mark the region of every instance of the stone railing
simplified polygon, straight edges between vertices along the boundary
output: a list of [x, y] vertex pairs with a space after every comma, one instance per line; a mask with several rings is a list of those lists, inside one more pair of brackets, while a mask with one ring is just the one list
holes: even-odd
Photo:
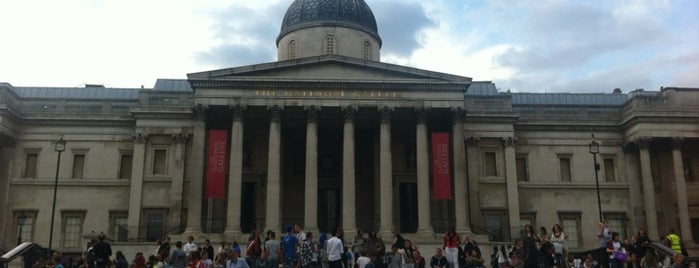
[[160, 91], [141, 91], [139, 94], [139, 105], [142, 107], [189, 107], [193, 106], [194, 96], [192, 92]]

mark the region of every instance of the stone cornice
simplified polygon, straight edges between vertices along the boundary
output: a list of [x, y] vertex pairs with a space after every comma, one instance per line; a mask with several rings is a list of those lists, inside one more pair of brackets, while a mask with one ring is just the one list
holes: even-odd
[[132, 119], [79, 119], [65, 118], [47, 119], [41, 118], [43, 119], [25, 119], [22, 123], [26, 125], [54, 126], [64, 127], [67, 126], [77, 126], [100, 127], [132, 127], [136, 125], [136, 121]]
[[210, 80], [189, 80], [193, 88], [222, 89], [264, 90], [356, 90], [369, 91], [373, 90], [410, 91], [421, 91], [432, 92], [436, 91], [453, 92], [465, 92], [469, 83], [443, 82], [376, 82], [359, 82], [337, 81], [302, 81], [294, 81], [242, 80]]
[[500, 123], [515, 124], [520, 116], [516, 115], [472, 115], [467, 112], [464, 122], [467, 123]]
[[621, 128], [626, 129], [634, 125], [641, 123], [668, 123], [675, 124], [682, 123], [695, 124], [699, 124], [699, 115], [689, 115], [685, 116], [681, 115], [670, 115], [666, 116], [652, 115], [642, 115], [638, 116], [632, 116], [623, 120], [620, 125]]
[[[59, 187], [129, 187], [131, 181], [122, 179], [81, 179], [63, 178], [59, 178], [58, 183]], [[54, 187], [54, 178], [37, 179], [25, 178], [13, 178], [10, 183], [13, 186], [39, 186]]]
[[[560, 189], [577, 190], [581, 189], [585, 190], [590, 189], [595, 189], [596, 187], [594, 182], [585, 183], [581, 182], [575, 182], [567, 183], [558, 181], [554, 182], [523, 182], [519, 181], [518, 184], [518, 188], [523, 189]], [[600, 183], [599, 185], [600, 189], [616, 189], [621, 190], [628, 189], [629, 186], [628, 183]]]
[[514, 127], [515, 131], [582, 131], [605, 132], [615, 132], [620, 131], [619, 126], [615, 125], [587, 125], [565, 124], [558, 124], [536, 123], [515, 123]]
[[191, 112], [189, 113], [144, 113], [134, 114], [134, 118], [137, 119], [160, 119], [181, 120], [191, 120], [192, 118], [192, 114]]

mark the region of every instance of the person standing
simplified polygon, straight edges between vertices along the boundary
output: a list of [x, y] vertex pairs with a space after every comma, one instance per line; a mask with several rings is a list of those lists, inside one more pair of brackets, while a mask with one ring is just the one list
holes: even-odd
[[249, 267], [246, 261], [240, 258], [239, 259], [239, 254], [238, 252], [233, 250], [234, 251], [230, 251], [229, 259], [226, 263], [226, 268], [249, 268]]
[[286, 230], [287, 234], [282, 238], [281, 242], [283, 257], [283, 264], [284, 268], [288, 268], [295, 267], [297, 263], [297, 251], [299, 244], [297, 237], [292, 233], [292, 226], [286, 226], [285, 230]]
[[[207, 253], [209, 258], [213, 258], [215, 256], [214, 252], [214, 248], [209, 239], [205, 239], [205, 243], [203, 247], [202, 246], [202, 251], [208, 252]], [[203, 254], [202, 252], [202, 256], [203, 258]]]
[[536, 236], [531, 225], [527, 224], [524, 229], [522, 236], [522, 240], [524, 249], [524, 268], [535, 268], [539, 267], [539, 252], [536, 246]]
[[266, 263], [266, 268], [277, 268], [279, 263], [280, 253], [281, 250], [280, 243], [276, 238], [276, 233], [271, 230], [267, 232], [267, 241], [265, 241], [265, 245], [264, 249], [266, 258], [265, 265]]
[[550, 238], [550, 242], [551, 242], [554, 248], [554, 259], [555, 265], [559, 268], [565, 268], [567, 263], [563, 259], [565, 248], [565, 236], [559, 224], [555, 224], [552, 228], [552, 234]]
[[459, 251], [458, 247], [460, 242], [458, 236], [453, 229], [449, 229], [443, 238], [443, 246], [446, 253], [446, 258], [448, 262], [450, 268], [459, 268], [459, 264], [458, 259]]
[[306, 240], [302, 242], [300, 253], [300, 263], [302, 268], [310, 268], [313, 262], [313, 257], [316, 252], [317, 252], [316, 247], [313, 243], [312, 240], [313, 239], [312, 232], [308, 232], [303, 236], [307, 239]]
[[184, 252], [188, 255], [192, 252], [197, 251], [197, 246], [194, 242], [193, 240], [194, 240], [193, 236], [188, 236], [187, 238], [187, 242], [185, 243], [183, 248]]
[[597, 225], [598, 229], [599, 248], [596, 255], [596, 260], [601, 267], [609, 267], [609, 256], [607, 253], [607, 246], [611, 239], [611, 231], [608, 226], [604, 220], [600, 220]]
[[187, 255], [184, 251], [182, 247], [183, 247], [183, 245], [181, 241], [177, 241], [175, 245], [175, 249], [172, 251], [170, 265], [174, 268], [182, 268], [186, 267], [187, 261]]
[[105, 241], [106, 236], [103, 234], [99, 234], [97, 244], [93, 245], [93, 249], [95, 257], [95, 268], [105, 268], [109, 267], [110, 263], [110, 259], [112, 254], [112, 250], [110, 244]]
[[675, 228], [671, 228], [669, 233], [665, 238], [665, 244], [672, 249], [677, 253], [682, 254], [682, 251], [681, 240], [680, 236], [676, 234]]
[[343, 259], [342, 257], [343, 253], [343, 243], [341, 239], [340, 240], [341, 227], [338, 227], [334, 233], [333, 232], [333, 237], [328, 240], [326, 245], [327, 247], [327, 251], [329, 264], [329, 268], [341, 268]]
[[442, 254], [442, 249], [438, 247], [435, 251], [435, 255], [431, 257], [430, 263], [430, 267], [433, 268], [447, 268], [448, 263], [447, 258], [445, 258]]

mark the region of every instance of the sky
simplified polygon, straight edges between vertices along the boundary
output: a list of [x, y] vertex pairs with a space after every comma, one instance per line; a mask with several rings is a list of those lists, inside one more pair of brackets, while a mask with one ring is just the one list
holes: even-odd
[[[699, 87], [699, 1], [687, 0], [365, 0], [374, 12], [383, 42], [380, 61], [468, 77], [476, 81], [493, 81], [500, 91], [533, 92], [610, 93], [615, 87], [627, 92], [637, 89], [658, 90], [664, 86]], [[81, 87], [87, 84], [102, 84], [108, 87], [152, 87], [158, 78], [184, 78], [190, 73], [276, 61], [276, 40], [284, 14], [293, 0], [2, 0], [0, 5], [0, 81], [19, 86]]]

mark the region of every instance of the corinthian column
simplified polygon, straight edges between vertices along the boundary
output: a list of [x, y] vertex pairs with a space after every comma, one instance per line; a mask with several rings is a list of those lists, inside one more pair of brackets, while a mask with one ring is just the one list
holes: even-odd
[[343, 209], [342, 214], [343, 218], [342, 223], [345, 233], [351, 237], [356, 231], [356, 213], [355, 202], [356, 198], [355, 173], [355, 148], [354, 117], [356, 109], [350, 106], [343, 109], [344, 115], [343, 150], [343, 181], [342, 194], [343, 198], [342, 205]]
[[687, 188], [683, 166], [682, 152], [681, 151], [683, 138], [673, 138], [673, 148], [672, 152], [674, 172], [676, 184], [676, 190], [679, 219], [680, 221], [680, 234], [688, 241], [690, 241], [692, 237], [692, 230], [689, 215], [687, 191]]
[[416, 129], [417, 173], [418, 207], [418, 233], [422, 236], [428, 238], [434, 238], [434, 231], [431, 225], [430, 200], [429, 174], [428, 149], [427, 115], [429, 111], [425, 109], [419, 109], [416, 111], [417, 115]]
[[637, 141], [639, 147], [641, 166], [641, 175], [642, 177], [645, 213], [648, 235], [651, 240], [658, 240], [659, 238], [658, 232], [657, 215], [655, 200], [654, 184], [653, 182], [651, 170], [651, 163], [649, 151], [649, 146], [650, 138], [646, 137], [641, 137]]
[[516, 155], [514, 146], [516, 142], [516, 138], [512, 137], [503, 139], [503, 144], [505, 148], [506, 186], [508, 210], [508, 215], [510, 226], [510, 233], [512, 238], [516, 234], [520, 227], [520, 213], [518, 193], [518, 184], [516, 170]]
[[460, 108], [452, 109], [452, 143], [453, 151], [454, 173], [455, 216], [456, 224], [455, 229], [457, 233], [470, 233], [471, 231], [468, 221], [467, 207], [468, 201], [468, 196], [466, 186], [466, 167], [463, 131], [463, 122], [465, 114], [464, 110]]
[[241, 191], [242, 187], [243, 161], [244, 118], [244, 107], [237, 106], [232, 108], [232, 115], [233, 119], [232, 123], [231, 136], [229, 167], [229, 177], [226, 226], [224, 233], [226, 240], [231, 240], [235, 239], [241, 235], [241, 203], [242, 195]]
[[306, 174], [305, 183], [305, 193], [304, 230], [316, 232], [318, 229], [318, 220], [317, 216], [318, 210], [318, 156], [317, 145], [318, 141], [317, 134], [317, 123], [319, 108], [311, 106], [306, 109], [307, 120], [306, 139], [306, 149], [305, 170]]
[[171, 135], [174, 145], [174, 152], [172, 155], [172, 166], [174, 167], [170, 173], [172, 174], [172, 181], [170, 199], [170, 205], [169, 226], [178, 226], [181, 224], [182, 198], [185, 167], [185, 146], [189, 135], [187, 134], [180, 133]]
[[192, 141], [192, 154], [190, 159], [193, 161], [192, 168], [192, 173], [190, 179], [187, 215], [187, 226], [185, 230], [185, 235], [196, 235], [201, 234], [201, 217], [204, 176], [204, 163], [205, 153], [204, 155], [206, 136], [206, 119], [205, 108], [200, 105], [194, 108], [194, 127]]
[[[142, 202], [143, 184], [144, 163], [145, 157], [145, 148], [148, 135], [139, 133], [133, 136], [134, 148], [132, 160], [132, 170], [130, 186], [129, 207], [128, 217], [127, 221], [129, 226], [140, 226], [140, 219]], [[128, 233], [129, 238], [135, 238], [139, 237], [140, 233], [136, 230]]]
[[268, 161], [267, 176], [266, 219], [266, 230], [280, 230], [280, 199], [281, 195], [280, 188], [280, 171], [281, 161], [280, 156], [281, 150], [281, 108], [277, 106], [270, 107], [271, 117], [269, 131]]
[[392, 181], [393, 183], [392, 166], [391, 139], [391, 117], [392, 109], [385, 107], [379, 110], [381, 115], [380, 132], [380, 152], [379, 156], [380, 160], [380, 167], [379, 171], [380, 175], [380, 183], [379, 187], [380, 193], [380, 233], [382, 237], [387, 237], [391, 235], [391, 228], [393, 224], [393, 194]]

